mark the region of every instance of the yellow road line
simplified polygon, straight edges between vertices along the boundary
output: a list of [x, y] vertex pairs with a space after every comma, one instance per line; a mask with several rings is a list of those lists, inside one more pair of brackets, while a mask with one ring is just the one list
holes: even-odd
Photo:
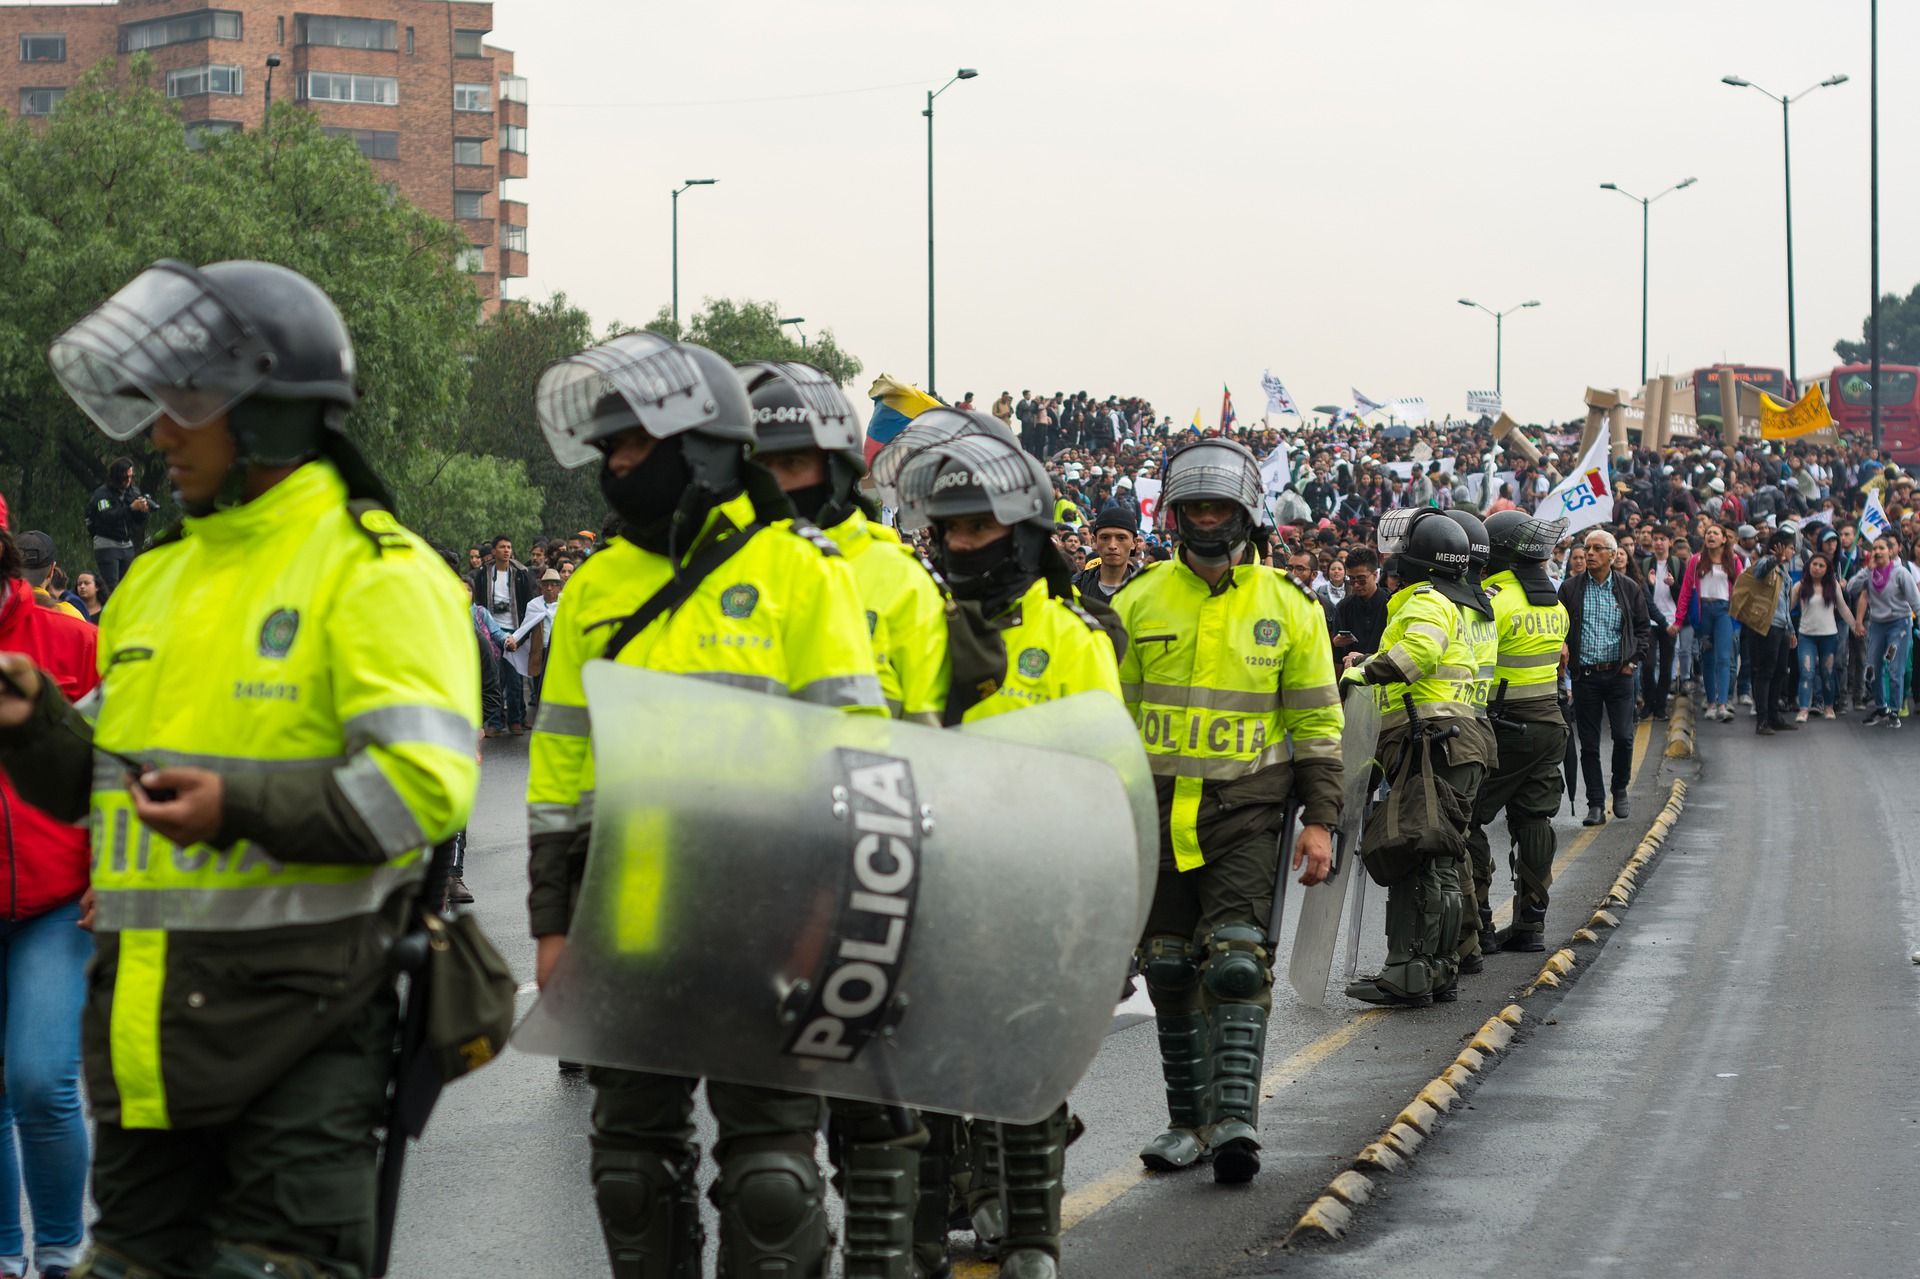
[[[1369, 1022], [1386, 1015], [1390, 1010], [1378, 1008], [1360, 1012], [1350, 1021], [1302, 1047], [1266, 1071], [1261, 1083], [1262, 1099], [1269, 1099], [1305, 1076], [1319, 1064], [1354, 1040]], [[1062, 1206], [1062, 1232], [1092, 1216], [1150, 1177], [1143, 1165], [1119, 1168], [1065, 1195]], [[1554, 862], [1555, 878], [1596, 840], [1605, 827], [1593, 827], [1578, 835]], [[999, 1273], [997, 1263], [962, 1259], [953, 1266], [954, 1279], [989, 1279]], [[1637, 725], [1632, 766], [1633, 774], [1637, 777], [1650, 742], [1651, 721]], [[1494, 913], [1497, 927], [1510, 921], [1513, 907], [1511, 899]]]
[[[1573, 839], [1555, 860], [1552, 869], [1553, 877], [1557, 880], [1565, 868], [1583, 854], [1606, 828], [1602, 826], [1585, 829]], [[1631, 768], [1634, 776], [1638, 776], [1651, 739], [1651, 721], [1643, 721], [1637, 727]], [[1507, 926], [1511, 921], [1514, 903], [1510, 896], [1493, 914], [1496, 929]]]

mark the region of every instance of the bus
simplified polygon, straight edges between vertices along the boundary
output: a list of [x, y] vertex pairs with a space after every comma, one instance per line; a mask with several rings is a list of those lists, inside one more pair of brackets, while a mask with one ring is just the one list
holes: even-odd
[[[1890, 460], [1905, 466], [1920, 464], [1920, 366], [1883, 363], [1881, 367], [1881, 405], [1882, 441]], [[1870, 443], [1872, 397], [1870, 364], [1856, 363], [1838, 366], [1818, 378], [1841, 437]]]
[[[1783, 403], [1790, 403], [1796, 398], [1786, 372], [1783, 368], [1730, 364], [1735, 380], [1741, 384], [1753, 386]], [[1720, 368], [1716, 366], [1693, 370], [1691, 380], [1693, 392], [1693, 411], [1696, 418], [1707, 416], [1721, 417], [1722, 413], [1722, 398], [1719, 384]]]

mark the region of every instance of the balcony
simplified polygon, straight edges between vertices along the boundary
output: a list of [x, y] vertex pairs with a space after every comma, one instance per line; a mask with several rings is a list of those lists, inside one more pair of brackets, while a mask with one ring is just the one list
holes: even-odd
[[502, 150], [499, 155], [498, 177], [507, 179], [528, 177], [528, 159], [525, 153]]
[[499, 79], [498, 97], [503, 102], [514, 102], [524, 107], [528, 100], [528, 83], [525, 77], [514, 75], [502, 75]]
[[527, 220], [528, 212], [526, 202], [503, 199], [499, 203], [499, 221], [502, 225], [524, 227], [529, 225]]
[[475, 248], [485, 248], [494, 244], [497, 233], [497, 223], [483, 218], [478, 219], [460, 218], [455, 221], [462, 233]]
[[525, 278], [528, 274], [528, 256], [525, 252], [502, 250], [499, 254], [501, 269], [500, 274], [505, 278]]
[[496, 173], [493, 166], [479, 166], [455, 165], [454, 170], [453, 188], [457, 190], [472, 191], [490, 191], [496, 186]]
[[496, 106], [497, 122], [503, 125], [514, 125], [525, 127], [528, 122], [528, 105], [523, 101], [515, 101], [502, 97], [497, 100]]

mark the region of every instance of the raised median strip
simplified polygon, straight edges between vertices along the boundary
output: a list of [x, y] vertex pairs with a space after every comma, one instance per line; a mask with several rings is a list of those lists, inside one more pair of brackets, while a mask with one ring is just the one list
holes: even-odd
[[[1673, 830], [1684, 808], [1688, 782], [1678, 777], [1671, 782], [1668, 800], [1607, 891], [1604, 902], [1561, 948], [1551, 953], [1518, 998], [1484, 1023], [1447, 1068], [1420, 1089], [1383, 1132], [1366, 1144], [1311, 1202], [1286, 1235], [1287, 1247], [1342, 1239], [1351, 1231], [1357, 1209], [1377, 1195], [1376, 1180], [1406, 1171], [1422, 1144], [1435, 1133], [1443, 1117], [1515, 1046], [1516, 1033], [1531, 1019], [1538, 1023], [1549, 999], [1556, 1000], [1582, 969], [1591, 965]], [[1689, 698], [1676, 699], [1668, 731], [1667, 760], [1694, 759], [1693, 719]]]

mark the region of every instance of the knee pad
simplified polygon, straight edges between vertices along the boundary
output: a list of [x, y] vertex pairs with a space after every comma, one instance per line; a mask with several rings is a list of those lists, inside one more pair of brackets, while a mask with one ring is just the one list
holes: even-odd
[[694, 1175], [700, 1155], [697, 1147], [675, 1156], [647, 1150], [594, 1149], [590, 1164], [596, 1204], [615, 1279], [639, 1279], [644, 1275], [665, 1274], [677, 1279], [698, 1279], [704, 1240]]
[[811, 1279], [821, 1273], [831, 1240], [824, 1212], [822, 1180], [811, 1152], [804, 1154], [783, 1150], [737, 1150], [726, 1159], [710, 1195], [720, 1215], [722, 1273], [769, 1279]]
[[1181, 995], [1190, 993], [1199, 979], [1200, 969], [1199, 958], [1186, 938], [1169, 935], [1157, 935], [1147, 938], [1140, 949], [1140, 970], [1146, 981], [1150, 991], [1168, 995]]
[[69, 1279], [164, 1279], [162, 1272], [145, 1267], [106, 1247], [95, 1243], [78, 1266], [71, 1271]]
[[1260, 995], [1271, 981], [1264, 932], [1250, 924], [1228, 924], [1215, 929], [1207, 938], [1201, 978], [1207, 991], [1218, 1000], [1243, 1003]]

